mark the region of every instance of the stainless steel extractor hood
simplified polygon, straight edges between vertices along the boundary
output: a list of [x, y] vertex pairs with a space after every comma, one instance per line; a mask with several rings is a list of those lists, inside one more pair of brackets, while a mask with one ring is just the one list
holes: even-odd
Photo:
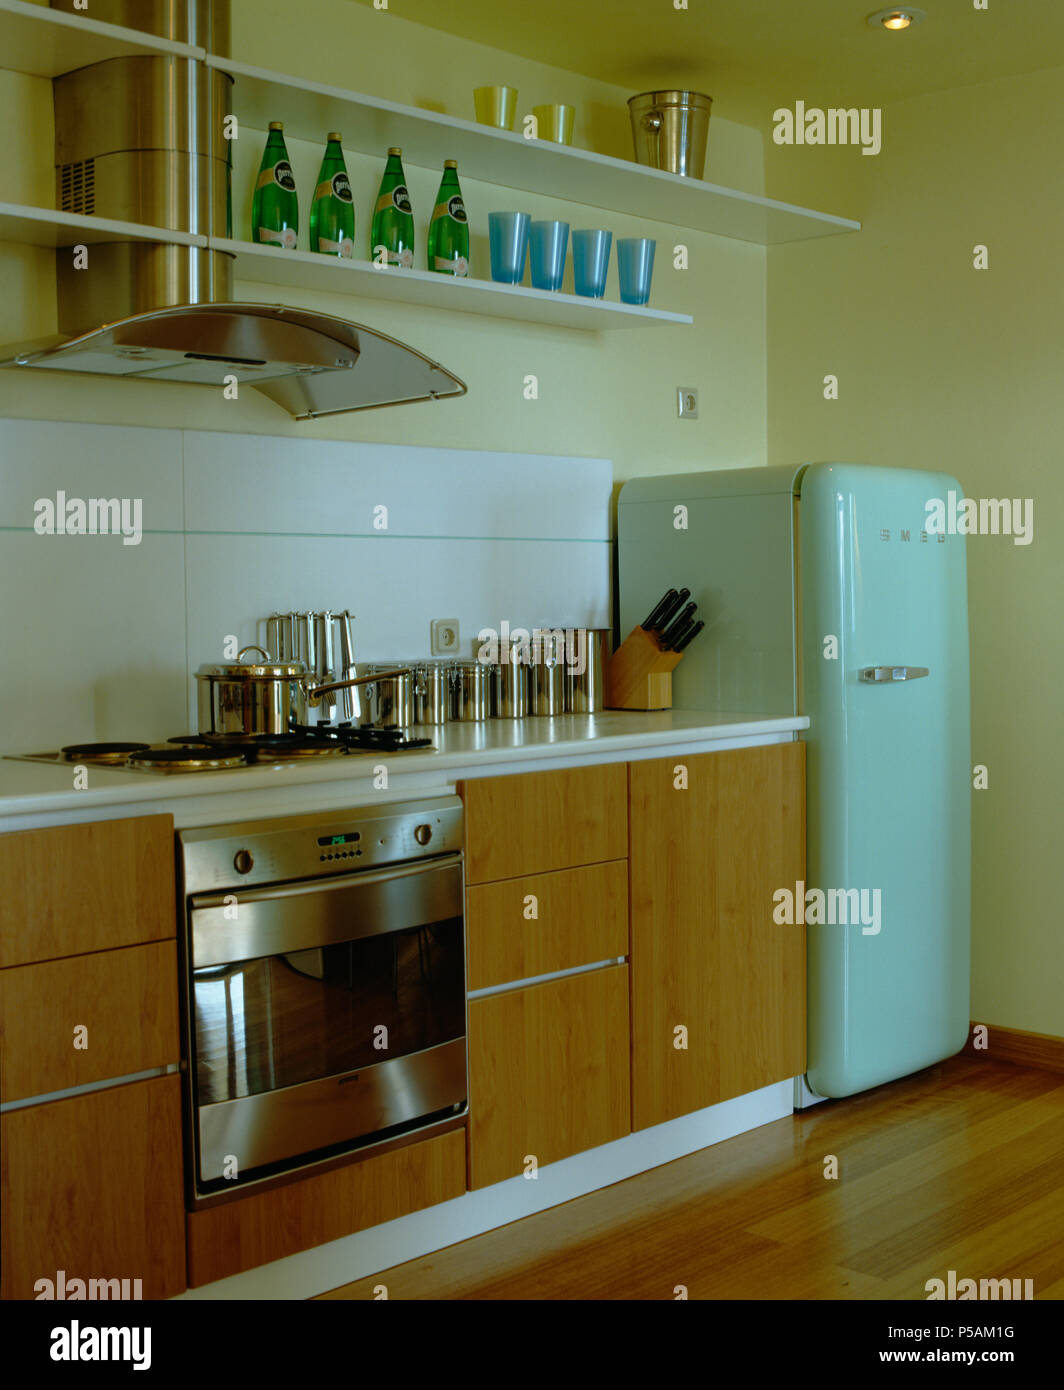
[[[0, 364], [172, 382], [254, 387], [299, 419], [466, 394], [466, 385], [452, 372], [405, 344], [363, 325], [306, 309], [232, 300], [232, 256], [205, 246], [118, 240], [56, 250], [58, 336], [8, 348]], [[232, 77], [198, 61], [166, 55], [134, 55], [97, 63], [54, 78], [57, 207], [63, 211], [224, 238], [232, 233], [230, 142], [223, 137], [224, 117], [231, 111]], [[154, 0], [150, 6], [138, 2], [135, 13], [153, 33], [225, 52], [229, 0]], [[133, 10], [127, 0], [94, 0], [93, 18], [129, 24]], [[71, 8], [71, 0], [50, 0], [54, 8]]]
[[323, 314], [279, 306], [245, 303], [219, 303], [180, 306], [139, 314], [41, 350], [20, 350], [8, 364], [120, 377], [223, 386], [232, 381], [255, 388], [300, 419], [463, 394], [466, 386], [446, 369], [401, 342], [366, 327]]

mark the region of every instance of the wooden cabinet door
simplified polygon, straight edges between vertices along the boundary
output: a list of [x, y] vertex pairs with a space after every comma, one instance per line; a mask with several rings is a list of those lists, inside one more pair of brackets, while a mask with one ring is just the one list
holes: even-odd
[[617, 965], [476, 999], [469, 1002], [468, 1029], [470, 1084], [470, 1186], [477, 1189], [524, 1173], [529, 1155], [539, 1166], [622, 1137], [630, 1131], [629, 1082], [628, 966]]
[[4, 1299], [34, 1299], [34, 1282], [65, 1270], [66, 1279], [141, 1279], [143, 1299], [167, 1298], [185, 1289], [185, 1266], [180, 1077], [171, 1075], [7, 1112], [0, 1119], [2, 1226], [2, 1280], [0, 1294]]
[[468, 887], [466, 899], [467, 980], [472, 991], [628, 956], [628, 909], [627, 860], [621, 860]]
[[[629, 763], [632, 1014], [632, 1128], [641, 1129], [805, 1072], [805, 929], [773, 922], [773, 892], [804, 879], [804, 744], [790, 743]], [[680, 767], [686, 768], [686, 790], [681, 785]]]
[[0, 834], [0, 968], [171, 938], [176, 935], [173, 820], [167, 814]]
[[173, 940], [0, 970], [0, 1100], [8, 1102], [156, 1069], [179, 1061], [177, 944]]
[[624, 858], [627, 852], [627, 809], [625, 764], [621, 763], [478, 779], [459, 784], [465, 806], [466, 882], [481, 883]]

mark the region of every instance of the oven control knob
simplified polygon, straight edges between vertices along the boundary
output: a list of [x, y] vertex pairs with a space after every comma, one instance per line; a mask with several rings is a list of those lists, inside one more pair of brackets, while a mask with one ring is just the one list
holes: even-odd
[[249, 851], [242, 849], [235, 854], [233, 862], [235, 870], [241, 874], [246, 874], [250, 872], [254, 864], [253, 858]]
[[424, 846], [428, 844], [432, 837], [432, 827], [428, 824], [421, 824], [415, 827], [414, 834], [414, 838], [419, 845]]

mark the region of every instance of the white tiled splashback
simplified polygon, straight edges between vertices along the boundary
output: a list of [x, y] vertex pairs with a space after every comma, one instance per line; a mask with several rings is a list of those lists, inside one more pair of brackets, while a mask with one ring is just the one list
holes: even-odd
[[[611, 620], [609, 518], [612, 466], [603, 460], [0, 419], [0, 664], [3, 751], [34, 751], [76, 741], [162, 738], [195, 729], [195, 687], [190, 675], [203, 661], [224, 660], [223, 641], [232, 634], [244, 645], [265, 636], [260, 619], [274, 610], [347, 608], [355, 615], [354, 636], [359, 661], [428, 656], [431, 618], [458, 618], [464, 654], [484, 626], [609, 626]], [[119, 536], [42, 536], [34, 533], [35, 502], [61, 491], [69, 497], [142, 498], [144, 535], [139, 545], [124, 545]], [[374, 529], [380, 507], [387, 508], [387, 529]]]

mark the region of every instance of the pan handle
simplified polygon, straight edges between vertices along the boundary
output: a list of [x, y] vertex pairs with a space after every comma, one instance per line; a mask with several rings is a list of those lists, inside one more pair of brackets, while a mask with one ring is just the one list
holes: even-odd
[[256, 645], [249, 645], [239, 650], [238, 655], [238, 661], [242, 661], [247, 653], [252, 652], [258, 652], [266, 662], [270, 662], [272, 659], [268, 651], [263, 647]]
[[305, 691], [308, 702], [312, 705], [316, 705], [322, 696], [335, 690], [356, 687], [391, 677], [413, 674], [412, 667], [391, 669], [386, 671], [380, 671], [363, 676], [317, 686], [308, 686]]

